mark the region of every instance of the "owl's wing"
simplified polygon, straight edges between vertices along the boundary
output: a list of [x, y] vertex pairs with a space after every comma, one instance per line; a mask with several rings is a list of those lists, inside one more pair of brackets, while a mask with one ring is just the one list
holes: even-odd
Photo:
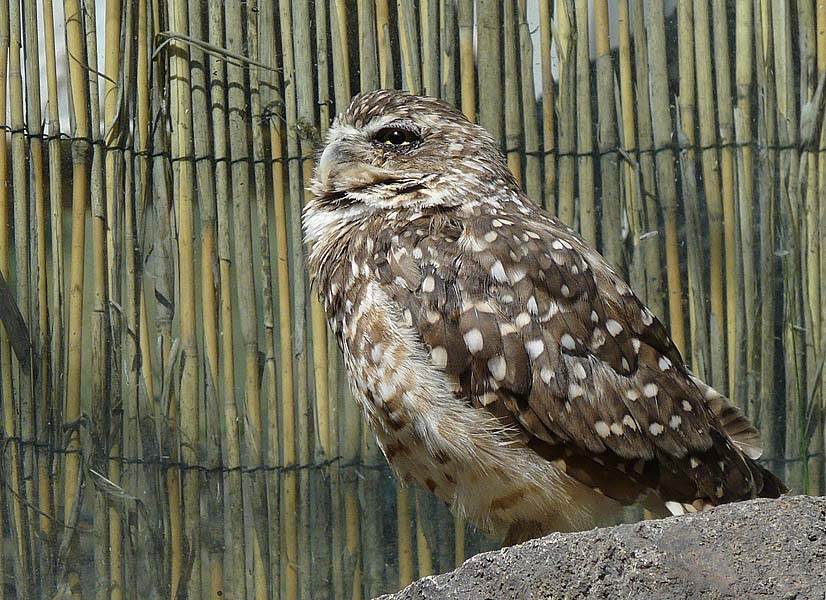
[[[461, 394], [477, 407], [492, 411], [533, 449], [550, 460], [562, 461], [569, 475], [619, 501], [630, 504], [653, 489], [664, 499], [688, 503], [700, 498], [713, 504], [752, 497], [762, 492], [775, 496], [783, 485], [735, 446], [739, 443], [754, 456], [756, 432], [740, 411], [689, 372], [663, 326], [605, 261], [568, 228], [544, 214], [534, 213], [529, 220], [484, 215], [470, 222], [439, 224], [399, 242], [384, 266], [386, 274], [407, 291], [397, 298], [409, 311], [411, 321], [431, 353], [432, 360], [457, 382]], [[457, 248], [453, 255], [444, 248]]]

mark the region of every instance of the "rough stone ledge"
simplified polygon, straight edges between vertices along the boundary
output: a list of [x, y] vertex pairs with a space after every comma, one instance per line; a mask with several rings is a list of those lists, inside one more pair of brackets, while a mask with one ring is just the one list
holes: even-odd
[[422, 579], [395, 594], [380, 597], [384, 600], [479, 600], [643, 599], [647, 600], [742, 599], [826, 600], [826, 497], [793, 496], [774, 500], [762, 499], [727, 505], [702, 513], [569, 534], [554, 534], [521, 545], [472, 557], [454, 572]]

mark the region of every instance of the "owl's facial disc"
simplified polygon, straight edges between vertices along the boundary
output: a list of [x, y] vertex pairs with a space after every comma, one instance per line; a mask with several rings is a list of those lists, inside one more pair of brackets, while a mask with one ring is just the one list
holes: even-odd
[[312, 190], [318, 196], [325, 196], [339, 200], [349, 194], [351, 200], [371, 194], [386, 198], [418, 189], [433, 175], [414, 167], [415, 161], [409, 160], [425, 142], [425, 128], [409, 118], [383, 118], [374, 120], [360, 127], [344, 123], [336, 123], [329, 133], [326, 145], [318, 160]]

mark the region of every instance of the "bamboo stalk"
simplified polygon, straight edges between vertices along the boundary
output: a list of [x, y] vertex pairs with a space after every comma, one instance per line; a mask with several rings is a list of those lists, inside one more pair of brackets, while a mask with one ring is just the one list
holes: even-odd
[[720, 390], [726, 390], [726, 344], [725, 295], [723, 271], [724, 265], [723, 203], [720, 192], [720, 168], [716, 147], [718, 141], [713, 100], [714, 92], [711, 70], [711, 42], [710, 37], [708, 3], [703, 0], [695, 0], [693, 23], [695, 50], [697, 98], [700, 152], [703, 175], [704, 190], [707, 207], [709, 234], [709, 270], [711, 311], [709, 315], [709, 338], [715, 341], [710, 351], [711, 384]]
[[[341, 536], [343, 555], [343, 586], [348, 597], [357, 600], [362, 598], [362, 573], [360, 539], [360, 512], [358, 506], [358, 484], [356, 473], [352, 466], [361, 460], [359, 455], [361, 431], [361, 419], [354, 401], [343, 378], [339, 378], [337, 391], [340, 422], [331, 423], [337, 432], [341, 432], [337, 445], [341, 459], [341, 464], [347, 469], [341, 474], [341, 469], [334, 469], [334, 484], [340, 483], [339, 496], [343, 513], [344, 529]], [[349, 63], [347, 54], [335, 50], [347, 44], [348, 32], [346, 20], [332, 19], [333, 69], [336, 111], [342, 111], [350, 101]], [[336, 3], [340, 8], [343, 3]], [[339, 356], [337, 350], [335, 356]]]
[[[284, 394], [282, 407], [283, 423], [282, 448], [283, 466], [288, 469], [297, 464], [300, 432], [296, 431], [302, 406], [300, 396], [306, 393], [306, 378], [302, 380], [302, 363], [304, 351], [303, 329], [295, 326], [294, 321], [300, 320], [303, 326], [303, 314], [299, 307], [304, 306], [303, 292], [300, 296], [291, 287], [295, 283], [290, 279], [290, 297], [294, 300], [295, 314], [290, 316], [291, 336], [298, 332], [290, 354], [295, 362], [292, 370], [295, 385], [289, 396]], [[299, 557], [298, 541], [299, 537], [298, 496], [298, 479], [295, 470], [284, 472], [282, 484], [281, 530], [284, 537], [282, 548], [281, 564], [282, 598], [296, 598], [299, 593]], [[293, 44], [291, 7], [289, 0], [279, 0], [279, 12], [281, 20], [281, 28], [283, 89], [285, 95], [287, 156], [294, 157], [299, 155], [299, 146], [295, 124], [297, 120], [296, 73]], [[300, 172], [295, 166], [296, 161], [288, 162], [289, 180], [289, 195], [291, 204], [302, 195]], [[288, 245], [293, 242], [292, 231], [286, 231]], [[342, 50], [346, 48], [344, 40], [340, 39]], [[287, 290], [279, 289], [279, 295], [285, 294]], [[294, 269], [298, 266], [293, 262]]]
[[439, 52], [439, 0], [420, 0], [418, 8], [421, 44], [422, 93], [431, 96], [439, 96], [440, 89]]
[[476, 80], [474, 54], [474, 0], [458, 0], [458, 27], [461, 87], [461, 108], [463, 113], [471, 122], [475, 122], [477, 118], [476, 97]]
[[392, 88], [394, 84], [394, 75], [393, 62], [391, 29], [389, 11], [389, 0], [376, 0], [376, 22], [377, 26], [379, 73], [380, 83], [381, 87], [385, 89]]
[[[311, 196], [308, 189], [313, 167], [312, 155], [317, 134], [315, 110], [315, 100], [309, 16], [309, 0], [293, 0], [293, 25], [295, 29], [293, 40], [297, 109], [295, 125], [303, 129], [299, 139], [299, 148], [303, 158], [298, 165], [301, 169], [300, 175], [305, 194], [290, 194], [290, 230], [293, 252], [302, 257], [302, 236], [301, 217], [303, 202]], [[306, 344], [307, 329], [306, 324], [307, 316], [305, 310], [298, 310], [293, 314], [297, 375], [298, 403], [297, 407], [298, 443], [298, 459], [300, 464], [311, 464], [311, 443], [310, 422], [312, 411], [308, 396], [308, 372]], [[299, 491], [300, 539], [310, 540], [309, 470], [303, 468], [299, 473]], [[294, 307], [307, 306], [308, 292], [304, 276], [305, 269], [296, 262], [293, 274], [292, 290]], [[299, 568], [302, 573], [310, 574], [310, 544], [302, 544], [299, 553]], [[368, 76], [373, 87], [378, 85], [378, 74], [374, 61], [369, 69], [362, 68], [362, 81]], [[310, 578], [305, 576], [300, 581], [301, 597], [309, 597]], [[375, 49], [375, 32], [372, 24], [369, 33], [371, 47]], [[326, 340], [319, 340], [323, 345], [326, 354]], [[368, 42], [362, 37], [362, 43]]]
[[[201, 310], [203, 326], [203, 355], [204, 409], [201, 413], [199, 444], [204, 450], [206, 463], [211, 470], [204, 475], [200, 492], [200, 503], [207, 509], [201, 537], [200, 562], [205, 573], [201, 582], [201, 593], [207, 598], [218, 598], [224, 589], [224, 550], [221, 532], [223, 505], [221, 501], [221, 446], [218, 378], [219, 374], [219, 335], [217, 286], [216, 221], [217, 222], [213, 165], [209, 160], [198, 160], [195, 164], [195, 180], [198, 192], [200, 221], [200, 248]], [[192, 45], [189, 52], [192, 112], [205, 118], [194, 118], [192, 122], [192, 147], [194, 156], [203, 157], [212, 154], [213, 150], [209, 132], [206, 53], [200, 47]], [[204, 12], [199, 1], [189, 0], [189, 34], [201, 40], [207, 37], [203, 22]]]
[[[48, 142], [49, 164], [49, 180], [52, 239], [51, 243], [52, 259], [52, 281], [58, 283], [51, 286], [52, 298], [51, 313], [52, 317], [50, 361], [61, 368], [52, 369], [51, 391], [55, 398], [62, 399], [64, 390], [63, 366], [64, 362], [65, 320], [63, 225], [63, 210], [61, 144], [58, 137], [60, 130], [55, 43], [54, 10], [52, 0], [43, 0], [42, 9], [44, 24], [44, 36], [46, 47], [47, 94], [48, 101], [47, 124], [47, 133], [52, 139]], [[57, 423], [61, 422], [62, 405], [60, 401], [52, 403], [52, 422]], [[52, 500], [54, 503], [54, 490], [52, 490]]]
[[542, 190], [541, 171], [542, 159], [540, 155], [539, 126], [537, 114], [537, 105], [534, 85], [533, 48], [527, 16], [527, 0], [517, 0], [517, 22], [519, 41], [519, 75], [523, 121], [522, 126], [524, 134], [525, 172], [525, 189], [528, 195], [537, 203], [542, 203]]
[[[19, 582], [15, 589], [17, 596], [24, 599], [33, 598], [32, 569], [27, 533], [29, 529], [27, 512], [24, 508], [24, 495], [21, 468], [21, 447], [17, 442], [11, 442], [3, 476], [8, 481], [6, 489], [11, 493], [8, 499], [10, 535], [15, 550], [13, 568], [15, 581]], [[8, 157], [7, 136], [5, 132], [0, 138], [0, 149], [2, 153], [0, 160], [0, 181], [4, 184], [0, 190], [0, 271], [5, 279], [9, 280], [9, 246], [8, 234], [11, 229], [7, 220], [9, 214], [8, 191]], [[7, 113], [7, 84], [12, 78], [12, 73], [7, 73], [5, 56], [9, 57], [10, 71], [12, 54], [19, 56], [11, 45], [9, 25], [9, 12], [10, 4], [0, 3], [0, 49], [4, 58], [0, 61], [0, 80], [2, 87], [0, 94], [0, 105], [4, 121]], [[0, 323], [0, 366], [2, 370], [2, 386], [3, 398], [14, 398], [14, 384], [12, 372], [13, 359], [9, 338], [4, 326]], [[18, 438], [18, 425], [17, 402], [3, 402], [4, 435], [14, 439]]]
[[[29, 189], [26, 165], [26, 146], [24, 136], [23, 95], [21, 65], [20, 59], [22, 40], [20, 5], [14, 1], [9, 4], [10, 41], [9, 56], [9, 76], [12, 174], [16, 295], [17, 304], [32, 338], [36, 324], [32, 312], [31, 245], [36, 244], [37, 230], [30, 222]], [[34, 542], [35, 512], [37, 501], [35, 494], [35, 471], [34, 446], [23, 444], [20, 458], [23, 500], [26, 506], [26, 515], [18, 534], [23, 537], [26, 553], [27, 569], [33, 578], [30, 583], [34, 594], [38, 593], [36, 546]], [[17, 374], [18, 422], [18, 432], [23, 440], [34, 440], [35, 422], [32, 356], [30, 352], [27, 363], [13, 359], [13, 377]], [[42, 196], [36, 190], [32, 192], [32, 198]], [[35, 182], [34, 188], [42, 187], [42, 182]]]
[[[559, 55], [559, 91], [558, 95], [559, 129], [558, 147], [559, 151], [559, 184], [557, 214], [562, 222], [572, 227], [576, 226], [574, 187], [576, 179], [575, 175], [577, 144], [576, 130], [577, 126], [576, 100], [577, 88], [576, 88], [578, 44], [575, 23], [575, 14], [573, 0], [560, 0], [557, 5], [558, 14], [556, 18], [556, 44]], [[591, 102], [589, 97], [583, 103]]]
[[544, 182], [543, 205], [545, 209], [552, 213], [556, 213], [556, 158], [554, 154], [555, 146], [555, 117], [554, 84], [551, 59], [551, 0], [539, 0], [540, 36], [540, 50], [542, 93], [542, 148], [544, 156]]
[[[820, 294], [821, 301], [820, 308], [820, 316], [821, 330], [818, 336], [822, 341], [826, 335], [826, 279], [823, 275], [826, 271], [826, 200], [826, 150], [826, 118], [821, 123], [821, 128], [817, 145], [818, 153], [818, 182], [817, 193], [819, 230], [820, 262], [819, 268]], [[826, 3], [820, 2], [816, 5], [817, 49], [817, 64], [818, 80], [822, 82], [826, 74]], [[826, 449], [826, 386], [821, 378], [819, 399], [820, 403], [820, 418], [815, 425], [816, 434], [820, 438], [815, 444], [815, 448]], [[821, 463], [821, 484], [818, 494], [826, 492], [826, 457]], [[821, 343], [821, 353], [826, 350]]]
[[[6, 531], [3, 506], [8, 507], [9, 517], [8, 527], [10, 539], [17, 552], [6, 553], [7, 544], [0, 544], [0, 581], [6, 581], [6, 557], [12, 559], [12, 574], [22, 575], [22, 560], [23, 552], [18, 542], [19, 538], [15, 532], [22, 530], [20, 515], [21, 503], [15, 492], [19, 492], [17, 466], [19, 448], [16, 443], [10, 443], [8, 457], [2, 467], [3, 476], [8, 486], [0, 486], [0, 531]], [[9, 278], [8, 233], [8, 191], [7, 183], [8, 171], [7, 136], [4, 132], [0, 137], [0, 273], [7, 282]], [[4, 126], [7, 106], [7, 60], [9, 45], [8, 5], [0, 2], [0, 76], [0, 112]], [[11, 345], [4, 325], [0, 322], [0, 389], [3, 398], [13, 398], [13, 386], [11, 370]], [[10, 437], [15, 436], [14, 415], [12, 411], [13, 402], [4, 402], [2, 408], [2, 435]], [[0, 589], [0, 598], [5, 599], [5, 584]]]
[[[240, 472], [241, 462], [239, 413], [236, 403], [233, 322], [232, 263], [229, 181], [228, 130], [227, 123], [228, 103], [226, 95], [226, 62], [217, 57], [210, 60], [210, 95], [212, 110], [213, 151], [215, 156], [215, 181], [219, 276], [220, 320], [222, 332], [220, 353], [222, 358], [220, 385], [223, 420], [224, 485], [226, 492], [224, 512], [224, 539], [235, 539], [244, 529], [243, 483]], [[228, 545], [225, 557], [225, 597], [247, 598], [247, 584], [245, 576], [247, 549], [242, 542]], [[226, 28], [223, 11], [224, 3], [217, 0], [211, 0], [209, 7], [209, 42], [223, 47]]]
[[517, 85], [519, 80], [518, 70], [518, 43], [516, 27], [515, 0], [507, 0], [502, 3], [503, 10], [502, 14], [503, 22], [502, 28], [504, 51], [504, 94], [505, 134], [504, 143], [509, 168], [517, 181], [524, 186], [522, 179], [522, 158], [521, 154], [523, 138], [519, 89]]
[[[64, 416], [64, 428], [69, 432], [66, 447], [64, 479], [64, 522], [71, 525], [76, 522], [76, 506], [79, 502], [80, 462], [79, 458], [80, 442], [79, 430], [76, 423], [80, 415], [82, 337], [85, 228], [85, 210], [88, 193], [87, 163], [89, 128], [86, 107], [88, 103], [83, 60], [83, 25], [77, 0], [64, 0], [64, 7], [72, 107], [74, 125], [72, 155], [73, 206], [72, 213], [72, 237], [67, 358], [67, 380]], [[67, 568], [65, 584], [72, 590], [79, 589], [80, 583], [77, 568], [73, 563]], [[81, 597], [78, 591], [74, 598]]]
[[[126, 316], [112, 311], [110, 301], [116, 305], [124, 305], [121, 295], [122, 247], [118, 237], [121, 232], [121, 190], [118, 185], [116, 166], [121, 166], [123, 159], [122, 152], [113, 148], [120, 140], [119, 72], [128, 70], [127, 56], [121, 64], [121, 4], [113, 0], [107, 0], [105, 10], [105, 44], [103, 113], [105, 153], [105, 247], [107, 271], [107, 312], [111, 310], [108, 324], [111, 328], [111, 344], [107, 360], [116, 367], [111, 370], [108, 393], [111, 397], [120, 398], [121, 390], [120, 367], [123, 363], [121, 327], [115, 326], [119, 316]], [[111, 502], [108, 507], [109, 535], [110, 587], [112, 600], [123, 598], [124, 579], [122, 523], [119, 506]], [[119, 458], [123, 450], [122, 422], [121, 412], [110, 408], [111, 436], [107, 450], [110, 459], [107, 463], [108, 478], [114, 485], [120, 485], [121, 478]], [[125, 44], [124, 53], [131, 52], [131, 44]]]
[[[328, 465], [328, 461], [334, 456], [330, 441], [331, 403], [329, 381], [331, 362], [328, 352], [329, 346], [327, 325], [324, 310], [316, 292], [310, 288], [314, 388], [315, 387], [313, 414], [314, 418], [313, 461], [316, 465]], [[311, 493], [314, 501], [311, 507], [311, 536], [312, 568], [315, 575], [311, 583], [311, 593], [313, 597], [330, 596], [332, 592], [334, 561], [340, 564], [341, 555], [336, 556], [332, 553], [330, 532], [333, 525], [333, 517], [329, 465], [311, 472]], [[317, 139], [322, 139], [330, 123], [329, 68], [327, 54], [327, 24], [325, 3], [315, 3], [316, 49], [316, 87], [319, 109]]]
[[[618, 13], [617, 20], [618, 28], [620, 107], [619, 125], [622, 141], [622, 147], [628, 156], [637, 155], [636, 128], [634, 116], [633, 74], [631, 64], [631, 26], [628, 0], [620, 0], [617, 4]], [[647, 282], [644, 255], [640, 246], [640, 238], [643, 233], [643, 223], [645, 219], [645, 209], [641, 199], [637, 195], [639, 181], [636, 179], [635, 165], [627, 159], [622, 162], [622, 180], [627, 219], [629, 223], [630, 251], [630, 258], [628, 266], [629, 278], [632, 288], [641, 293], [644, 301], [648, 302]]]
[[738, 332], [736, 324], [739, 301], [737, 269], [737, 253], [736, 236], [737, 226], [735, 208], [733, 104], [732, 100], [730, 59], [725, 0], [714, 0], [713, 7], [714, 62], [716, 79], [716, 91], [720, 152], [720, 171], [722, 187], [722, 209], [725, 257], [724, 268], [725, 289], [726, 293], [725, 302], [728, 379], [728, 394], [731, 400], [739, 402], [735, 384], [735, 371], [737, 362]]
[[[423, 94], [421, 67], [416, 24], [416, 9], [412, 0], [397, 0], [399, 41], [402, 72], [402, 87], [414, 94]], [[364, 63], [370, 64], [374, 63], [374, 50], [370, 42], [369, 31], [360, 28], [360, 38], [364, 41], [361, 45], [362, 79], [362, 91], [368, 91], [373, 88], [365, 86], [366, 78], [369, 78], [370, 72], [364, 70]], [[364, 35], [368, 36], [366, 41]]]
[[423, 507], [425, 500], [423, 497], [424, 492], [420, 487], [416, 491], [416, 511], [417, 515], [416, 524], [417, 550], [418, 573], [419, 577], [426, 577], [433, 574], [433, 559], [431, 545], [426, 535], [424, 521], [426, 512]]
[[456, 82], [457, 64], [456, 60], [458, 27], [457, 20], [457, 3], [449, 0], [439, 0], [440, 44], [441, 53], [440, 58], [440, 87], [439, 96], [451, 105], [457, 105], [457, 93]]
[[756, 326], [758, 310], [757, 301], [757, 272], [754, 259], [755, 235], [754, 207], [753, 202], [754, 181], [753, 168], [751, 100], [752, 92], [754, 38], [752, 4], [750, 0], [738, 0], [736, 8], [736, 62], [735, 69], [737, 106], [734, 112], [737, 149], [737, 171], [741, 256], [743, 279], [742, 285], [745, 320], [745, 384], [741, 401], [746, 411], [750, 411], [757, 398], [756, 379], [759, 337]]
[[754, 420], [760, 427], [765, 457], [770, 460], [773, 470], [780, 467], [782, 433], [775, 413], [776, 397], [774, 369], [775, 353], [775, 282], [774, 203], [775, 191], [776, 145], [777, 141], [774, 85], [769, 85], [768, 70], [774, 61], [772, 44], [770, 43], [771, 3], [765, 0], [755, 0], [754, 20], [756, 41], [755, 68], [758, 98], [757, 136], [759, 152], [758, 189], [760, 222], [759, 226], [760, 246], [760, 344], [761, 349], [759, 394], [752, 412]]
[[608, 261], [621, 272], [625, 271], [621, 222], [623, 209], [620, 193], [619, 156], [616, 150], [618, 143], [616, 107], [614, 93], [614, 72], [611, 62], [608, 19], [608, 0], [598, 0], [594, 5], [596, 41], [596, 54], [598, 117], [598, 146], [600, 154], [601, 203], [602, 212], [601, 233], [602, 251]]
[[642, 182], [640, 197], [636, 197], [641, 215], [639, 229], [646, 236], [644, 241], [639, 241], [644, 257], [647, 294], [645, 300], [648, 307], [662, 320], [666, 320], [665, 299], [663, 293], [661, 276], [662, 266], [660, 246], [659, 219], [657, 203], [654, 157], [654, 146], [650, 95], [647, 91], [650, 79], [647, 37], [643, 17], [643, 8], [641, 0], [634, 0], [633, 9], [633, 21], [636, 77], [638, 90], [636, 101], [639, 130], [639, 163]]
[[[277, 422], [277, 389], [275, 363], [273, 291], [267, 201], [266, 171], [264, 161], [265, 153], [262, 126], [262, 90], [271, 75], [267, 70], [254, 68], [249, 71], [250, 106], [252, 125], [252, 147], [254, 166], [255, 193], [259, 230], [259, 250], [261, 257], [261, 288], [264, 337], [264, 353], [262, 399], [267, 412], [271, 406]], [[256, 597], [267, 598], [268, 574], [271, 565], [269, 532], [271, 528], [256, 526], [256, 544], [254, 558], [256, 565]], [[247, 16], [247, 45], [249, 57], [259, 63], [259, 31], [263, 31], [259, 23], [260, 8], [257, 0], [248, 5]], [[268, 513], [267, 506], [268, 502], [266, 476], [263, 472], [254, 477], [256, 491], [252, 499], [256, 523], [267, 523]], [[259, 409], [256, 421], [258, 445], [255, 449], [255, 459], [258, 464], [266, 464], [263, 441], [264, 437], [264, 422]]]
[[[683, 353], [686, 348], [684, 317], [682, 305], [682, 284], [680, 276], [678, 231], [677, 224], [677, 198], [675, 182], [674, 156], [667, 152], [658, 152], [656, 156], [658, 191], [665, 229], [665, 240], [670, 334], [675, 344]], [[654, 144], [655, 148], [666, 148], [671, 142], [671, 123], [667, 82], [664, 22], [662, 7], [659, 3], [652, 3], [649, 7], [647, 23], [648, 33], [648, 52], [651, 62], [650, 90]]]
[[576, 97], [580, 100], [576, 108], [577, 152], [577, 162], [580, 232], [585, 239], [593, 244], [597, 244], [597, 235], [593, 149], [593, 128], [591, 108], [589, 23], [589, 11], [588, 0], [575, 0], [576, 42]]
[[497, 0], [477, 0], [477, 47], [478, 55], [486, 58], [478, 63], [478, 85], [480, 90], [485, 90], [484, 94], [479, 94], [479, 123], [488, 130], [495, 140], [500, 144], [504, 143], [503, 128], [503, 87], [502, 56], [500, 38], [500, 26], [502, 19], [501, 2]]
[[[244, 347], [245, 378], [244, 385], [244, 457], [249, 464], [262, 465], [262, 435], [261, 394], [259, 374], [258, 309], [255, 296], [247, 292], [255, 288], [253, 253], [249, 167], [250, 151], [248, 143], [248, 127], [244, 117], [247, 105], [244, 89], [244, 74], [241, 67], [229, 63], [227, 67], [229, 132], [232, 184], [235, 264], [237, 269], [236, 284], [241, 330]], [[252, 582], [254, 598], [261, 599], [268, 597], [268, 585], [265, 560], [268, 544], [266, 527], [259, 527], [247, 520], [245, 526], [248, 557], [251, 552], [253, 565]], [[240, 7], [229, 3], [226, 7], [226, 46], [231, 51], [241, 55], [245, 51], [242, 37], [242, 16]], [[264, 486], [263, 473], [258, 473], [245, 481], [245, 492], [249, 497], [256, 519], [262, 518]]]
[[695, 149], [695, 112], [696, 106], [694, 42], [693, 23], [693, 4], [688, 0], [683, 0], [679, 5], [678, 31], [680, 88], [678, 133], [681, 147], [680, 160], [682, 179], [682, 190], [686, 228], [687, 262], [691, 356], [692, 369], [702, 377], [710, 377], [709, 322], [706, 318], [707, 304], [705, 266], [708, 260], [701, 243], [704, 227], [701, 216], [697, 188]]
[[[816, 146], [817, 132], [815, 127], [807, 128], [807, 111], [812, 109], [818, 83], [817, 69], [816, 15], [813, 3], [800, 3], [798, 16], [800, 65], [800, 125], [801, 135], [800, 146], [803, 150], [801, 158], [800, 178], [804, 188], [801, 192], [804, 218], [801, 218], [801, 225], [805, 232], [805, 243], [801, 245], [801, 261], [804, 267], [805, 284], [803, 288], [806, 348], [806, 378], [804, 412], [809, 415], [817, 396], [809, 392], [817, 378], [818, 361], [822, 351], [820, 311], [820, 249], [817, 189], [818, 172], [817, 153], [811, 150]], [[812, 426], [806, 418], [802, 426], [800, 450], [802, 456], [807, 453], [822, 454], [819, 458], [813, 457], [808, 460], [804, 470], [806, 492], [816, 494], [823, 484], [823, 435], [819, 426], [811, 439], [806, 435]]]
[[[783, 325], [785, 348], [784, 355], [786, 366], [785, 433], [786, 480], [791, 489], [805, 489], [807, 460], [797, 460], [805, 450], [802, 446], [805, 409], [804, 403], [806, 365], [803, 314], [803, 287], [800, 250], [798, 246], [801, 236], [801, 209], [799, 187], [799, 155], [794, 149], [799, 143], [797, 113], [794, 100], [795, 86], [794, 77], [789, 68], [793, 60], [792, 54], [791, 7], [787, 1], [774, 3], [771, 23], [774, 48], [774, 81], [776, 90], [777, 140], [781, 146], [779, 166], [779, 207], [781, 242], [784, 247], [782, 276], [784, 287], [784, 321]], [[778, 424], [778, 429], [782, 432], [783, 424]], [[780, 448], [785, 448], [781, 441]]]
[[[49, 270], [46, 251], [47, 237], [46, 188], [43, 153], [41, 97], [37, 10], [34, 2], [23, 2], [23, 12], [27, 87], [26, 98], [29, 138], [29, 160], [33, 175], [30, 197], [30, 209], [32, 238], [29, 250], [32, 270], [29, 285], [32, 289], [30, 319], [30, 338], [33, 344], [33, 357], [38, 357], [37, 376], [32, 378], [32, 438], [43, 444], [48, 444], [48, 424], [51, 420], [51, 365], [49, 335], [50, 331], [47, 280]], [[41, 449], [31, 457], [36, 462], [31, 484], [31, 500], [37, 499], [38, 513], [36, 524], [32, 513], [33, 545], [36, 539], [50, 541], [52, 533], [50, 516], [53, 511], [53, 493], [50, 472], [51, 457]], [[38, 590], [53, 589], [53, 546], [48, 543], [33, 546], [36, 563]]]

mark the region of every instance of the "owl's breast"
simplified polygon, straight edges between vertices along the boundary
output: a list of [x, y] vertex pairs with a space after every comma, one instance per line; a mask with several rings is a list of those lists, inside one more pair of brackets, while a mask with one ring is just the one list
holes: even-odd
[[471, 406], [459, 392], [458, 382], [433, 363], [430, 353], [404, 315], [403, 311], [376, 279], [364, 278], [350, 289], [355, 293], [337, 303], [343, 308], [331, 316], [331, 322], [338, 335], [353, 393], [385, 456], [396, 474], [404, 481], [416, 481], [434, 493], [455, 511], [490, 533], [501, 533], [514, 523], [542, 523], [552, 529], [571, 530], [590, 525], [593, 520], [593, 504], [578, 497], [593, 493], [569, 477], [560, 469], [524, 446], [489, 412]]

